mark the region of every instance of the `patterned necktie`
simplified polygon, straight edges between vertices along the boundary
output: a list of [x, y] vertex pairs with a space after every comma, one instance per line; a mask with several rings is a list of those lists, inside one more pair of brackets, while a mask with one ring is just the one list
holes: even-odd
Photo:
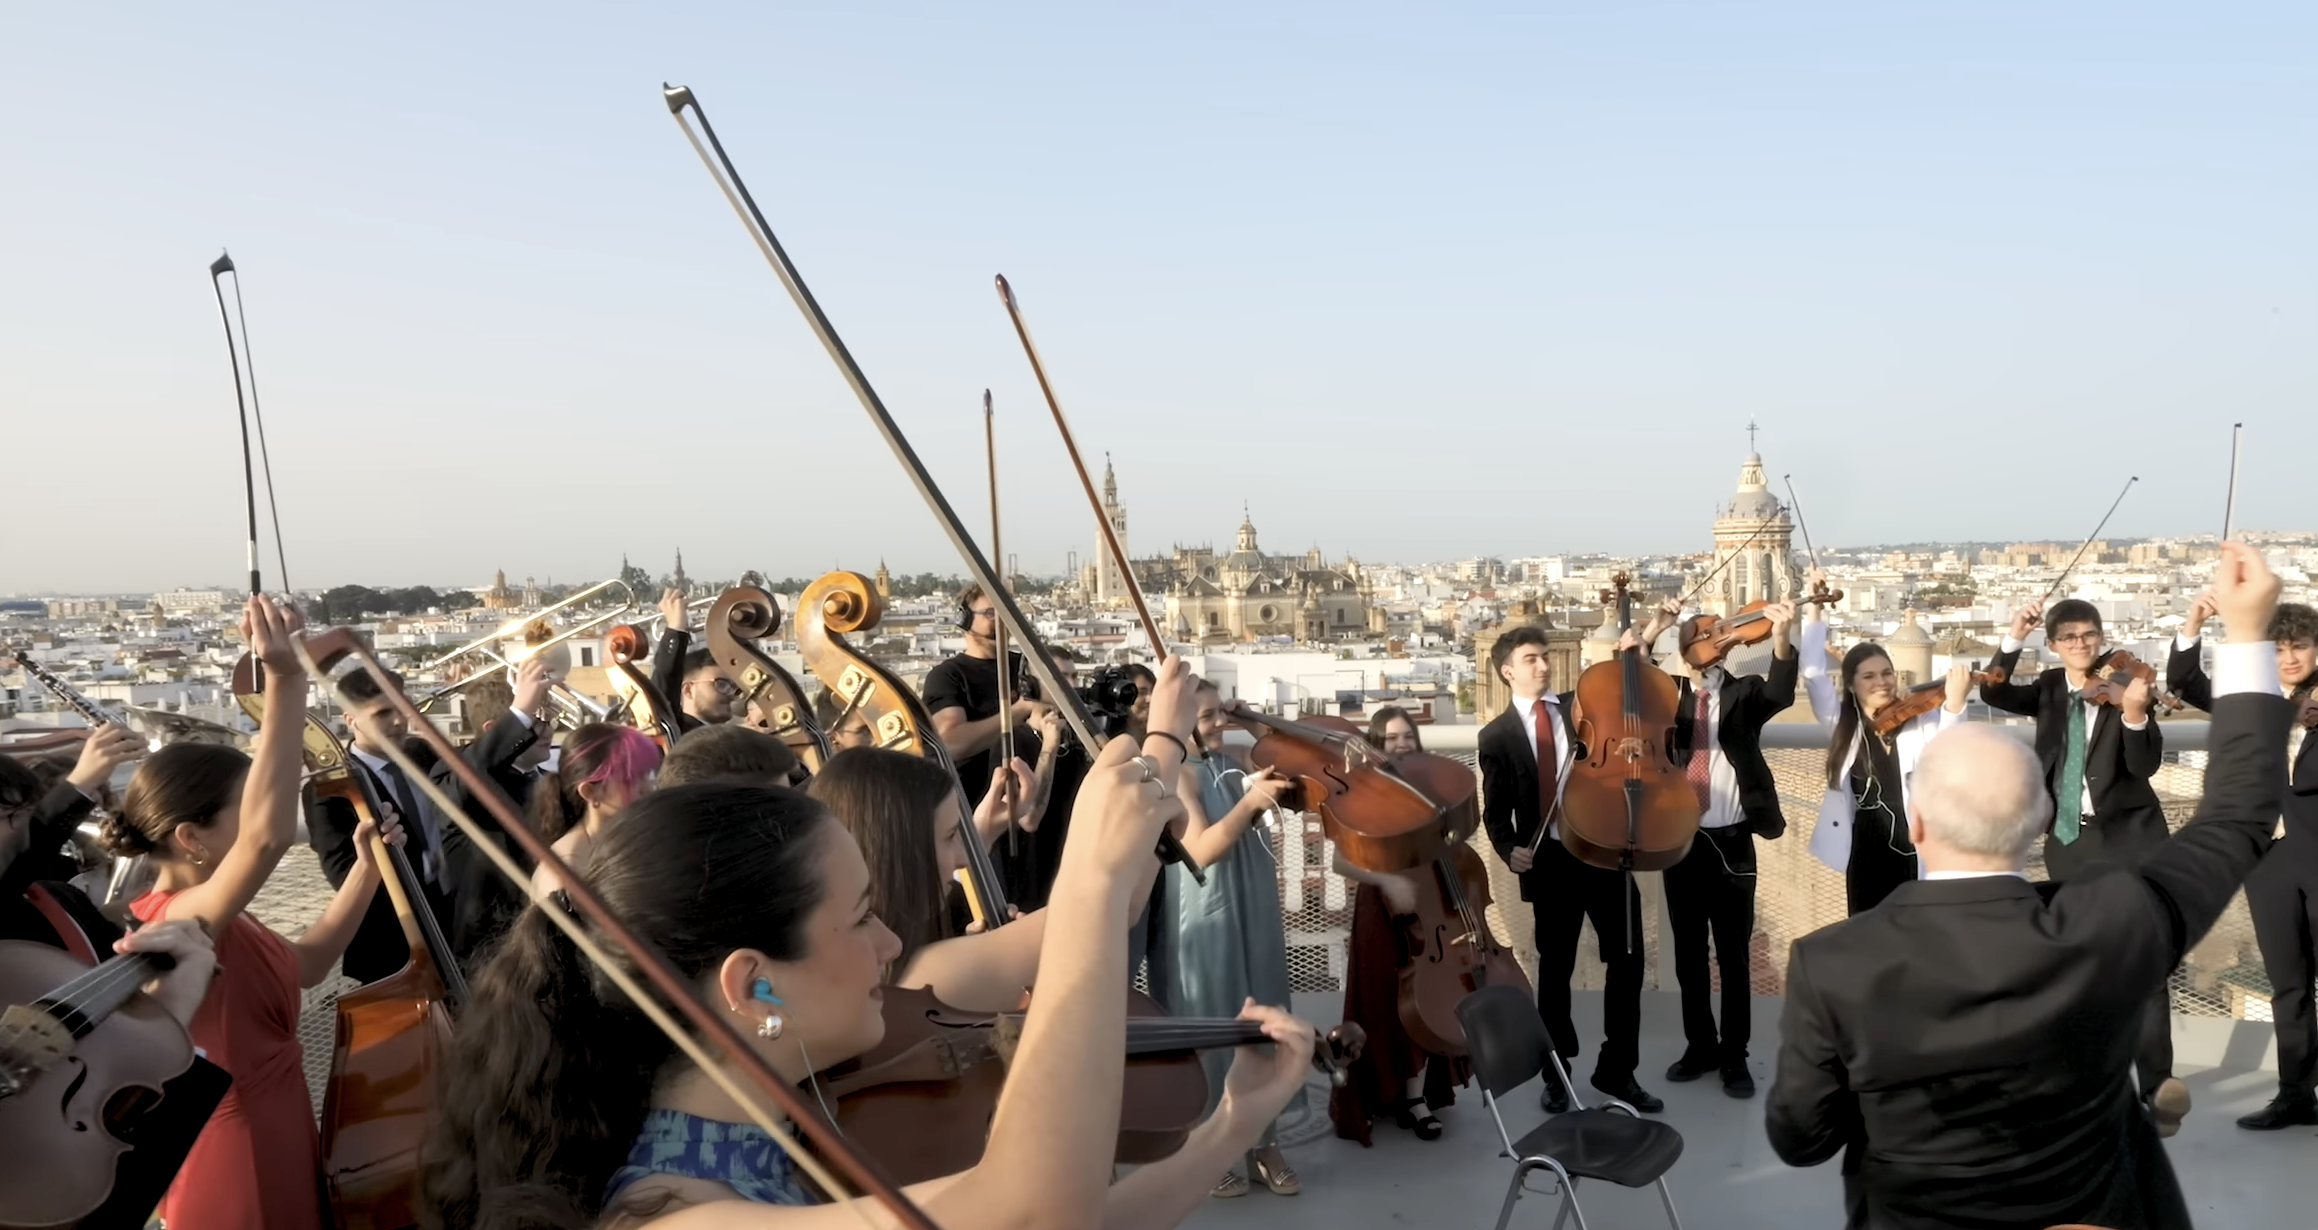
[[1554, 729], [1555, 723], [1551, 706], [1541, 697], [1532, 707], [1539, 788], [1539, 812], [1541, 827], [1551, 821], [1558, 794], [1558, 748]]
[[1711, 742], [1709, 694], [1703, 686], [1695, 689], [1696, 702], [1690, 759], [1686, 768], [1686, 775], [1695, 792], [1703, 814], [1709, 807], [1711, 795]]
[[405, 776], [397, 765], [389, 761], [381, 766], [381, 775], [388, 783], [394, 796], [393, 801], [406, 826], [416, 829], [423, 838], [421, 875], [423, 879], [447, 890], [443, 874], [445, 867], [440, 833], [416, 800]]
[[2087, 752], [2087, 736], [2084, 704], [2072, 694], [2067, 701], [2068, 713], [2066, 741], [2055, 802], [2054, 836], [2064, 845], [2071, 844], [2079, 837], [2084, 789], [2084, 775]]

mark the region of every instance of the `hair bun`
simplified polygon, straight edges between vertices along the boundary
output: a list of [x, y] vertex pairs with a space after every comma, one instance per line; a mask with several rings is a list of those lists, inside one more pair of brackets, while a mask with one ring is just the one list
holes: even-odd
[[107, 813], [99, 827], [99, 841], [106, 850], [119, 857], [128, 858], [149, 854], [156, 848], [148, 836], [117, 814]]

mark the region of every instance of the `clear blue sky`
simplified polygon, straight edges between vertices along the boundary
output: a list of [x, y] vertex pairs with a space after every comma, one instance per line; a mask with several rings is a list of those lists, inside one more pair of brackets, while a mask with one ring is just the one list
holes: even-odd
[[1, 391], [10, 489], [0, 591], [144, 589], [238, 577], [242, 532], [232, 393], [205, 265], [228, 246], [242, 269], [296, 583], [475, 583], [496, 567], [571, 581], [607, 575], [623, 551], [659, 571], [679, 544], [699, 578], [845, 567], [956, 571], [956, 560], [665, 112], [661, 81], [693, 85], [804, 274], [954, 500], [982, 522], [979, 393], [997, 393], [1012, 550], [1039, 572], [1095, 539], [989, 280], [1013, 279], [1087, 449], [1116, 454], [1137, 551], [1229, 537], [1247, 500], [1267, 546], [1384, 559], [1701, 548], [1757, 418], [1771, 474], [1793, 472], [1821, 542], [2080, 537], [2129, 471], [2145, 479], [2111, 527], [2117, 535], [2212, 532], [2220, 522], [2229, 420], [2248, 421], [2241, 525], [2318, 527], [2307, 487], [2318, 419], [2318, 10], [2307, 4], [1823, 3], [1400, 5], [400, 5], [358, 14], [324, 5], [15, 6], [0, 58]]

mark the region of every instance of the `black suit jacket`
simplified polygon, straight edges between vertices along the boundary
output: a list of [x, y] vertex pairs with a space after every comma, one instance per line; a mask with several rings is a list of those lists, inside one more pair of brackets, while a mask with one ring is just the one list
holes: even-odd
[[[400, 971], [409, 959], [409, 948], [383, 883], [376, 891], [341, 961], [344, 975], [366, 984]], [[304, 802], [310, 842], [332, 887], [342, 886], [356, 859], [354, 833], [359, 821], [351, 805], [337, 798], [317, 798], [309, 789]], [[455, 917], [453, 898], [432, 883], [423, 888], [428, 906], [439, 922]], [[420, 861], [415, 852], [424, 843], [414, 824], [405, 848], [415, 869]], [[396, 796], [384, 783], [371, 776], [374, 795], [389, 801]], [[366, 764], [350, 754], [354, 770], [369, 774]], [[445, 861], [456, 873], [446, 832]]]
[[[1727, 676], [1720, 690], [1715, 740], [1733, 769], [1739, 787], [1744, 829], [1767, 839], [1777, 839], [1787, 830], [1773, 775], [1762, 750], [1760, 732], [1772, 717], [1793, 705], [1799, 672], [1798, 656], [1774, 657], [1768, 675]], [[1695, 693], [1692, 679], [1678, 676], [1679, 705], [1673, 745], [1673, 760], [1679, 766], [1687, 766], [1695, 744]]]
[[[469, 966], [485, 946], [502, 932], [524, 902], [524, 895], [456, 824], [448, 826], [442, 836], [453, 885], [451, 915], [441, 919], [448, 942], [463, 966]], [[516, 766], [515, 761], [538, 743], [542, 732], [510, 715], [492, 723], [463, 750], [460, 758], [487, 777], [500, 798], [520, 813], [526, 808], [536, 774]], [[477, 802], [448, 763], [438, 764], [430, 775], [460, 806], [461, 810], [483, 830], [485, 838], [502, 851], [511, 851], [511, 843], [488, 808]], [[516, 851], [519, 864], [529, 862]]]
[[669, 629], [664, 632], [655, 649], [649, 681], [674, 711], [679, 733], [688, 733], [706, 724], [683, 710], [684, 660], [690, 648], [691, 635], [683, 629]]
[[[2070, 848], [2072, 866], [2104, 858], [2130, 862], [2164, 839], [2168, 830], [2159, 800], [2149, 780], [2162, 764], [2162, 734], [2153, 715], [2142, 731], [2126, 729], [2119, 708], [2103, 705], [2087, 736], [2086, 780], [2095, 810]], [[2014, 681], [1981, 687], [1980, 695], [1991, 707], [2036, 718], [2036, 751], [2043, 766], [2048, 794], [2056, 791], [2067, 738], [2068, 705], [2082, 702], [2067, 682], [2065, 668], [2054, 667], [2025, 683]], [[1992, 664], [2011, 673], [2017, 664], [2019, 651], [1998, 655]]]
[[[1500, 857], [1509, 859], [1513, 850], [1533, 843], [1547, 819], [1540, 814], [1538, 766], [1532, 733], [1520, 719], [1518, 711], [1511, 705], [1482, 729], [1477, 739], [1477, 757], [1481, 771], [1483, 799], [1482, 818], [1488, 838]], [[1534, 901], [1547, 891], [1542, 861], [1520, 876], [1523, 901]], [[1575, 735], [1570, 716], [1572, 693], [1563, 693], [1556, 697], [1565, 746], [1575, 746]]]
[[[2282, 808], [2288, 840], [2277, 844], [2269, 858], [2293, 858], [2302, 866], [2318, 867], [2318, 755], [2313, 754], [2318, 738], [2305, 736], [2301, 750], [2289, 767], [2289, 785]], [[2194, 645], [2184, 651], [2177, 644], [2169, 659], [2165, 677], [2167, 686], [2186, 703], [2210, 714], [2213, 703], [2211, 683], [2203, 667], [2201, 648]]]
[[2144, 1006], [2190, 946], [2205, 934], [2269, 844], [2281, 794], [2287, 706], [2278, 696], [2227, 696], [2217, 703], [2205, 795], [2195, 820], [2132, 868], [2110, 865], [2071, 882], [2034, 884], [2009, 876], [1907, 882], [1877, 908], [1805, 937], [1792, 948], [1777, 1070], [1766, 1110], [1773, 1150], [1792, 1165], [1812, 1165], [1845, 1150], [1846, 1189], [1854, 1227], [2033, 1227], [2079, 1222], [2130, 1230], [2189, 1226], [2180, 1191], [2129, 1076]]

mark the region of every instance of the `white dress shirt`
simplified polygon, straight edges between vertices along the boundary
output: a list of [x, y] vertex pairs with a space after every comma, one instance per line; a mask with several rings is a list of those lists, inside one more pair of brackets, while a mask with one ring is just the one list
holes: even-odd
[[[1720, 719], [1720, 689], [1730, 676], [1721, 666], [1707, 668], [1695, 683], [1696, 693], [1707, 698], [1707, 721], [1694, 730], [1691, 743], [1694, 755], [1703, 752], [1709, 755], [1709, 797], [1699, 822], [1701, 828], [1723, 828], [1739, 823], [1744, 817], [1735, 770], [1719, 745]], [[1692, 699], [1689, 715], [1695, 717], [1697, 702]]]
[[[1535, 706], [1541, 703], [1546, 706], [1554, 735], [1557, 757], [1557, 784], [1556, 807], [1557, 813], [1560, 794], [1566, 787], [1573, 750], [1567, 727], [1556, 696], [1549, 693], [1541, 698], [1533, 699], [1513, 696], [1511, 705], [1522, 725], [1534, 761], [1539, 752], [1536, 736]], [[1547, 834], [1558, 839], [1558, 819], [1548, 822]]]
[[[2088, 755], [2092, 735], [2102, 706], [2092, 701], [2079, 701], [2084, 713]], [[2086, 772], [2083, 776], [2084, 786], [2080, 803], [2080, 813], [2088, 818], [2096, 814], [2090, 789], [2091, 783], [2090, 774]], [[2024, 642], [2007, 634], [2002, 640], [1999, 651], [2006, 654], [2017, 652], [2024, 647]], [[2126, 729], [2134, 731], [2145, 730], [2148, 724], [2147, 716], [2137, 723], [2125, 718], [2121, 707], [2119, 713]]]

